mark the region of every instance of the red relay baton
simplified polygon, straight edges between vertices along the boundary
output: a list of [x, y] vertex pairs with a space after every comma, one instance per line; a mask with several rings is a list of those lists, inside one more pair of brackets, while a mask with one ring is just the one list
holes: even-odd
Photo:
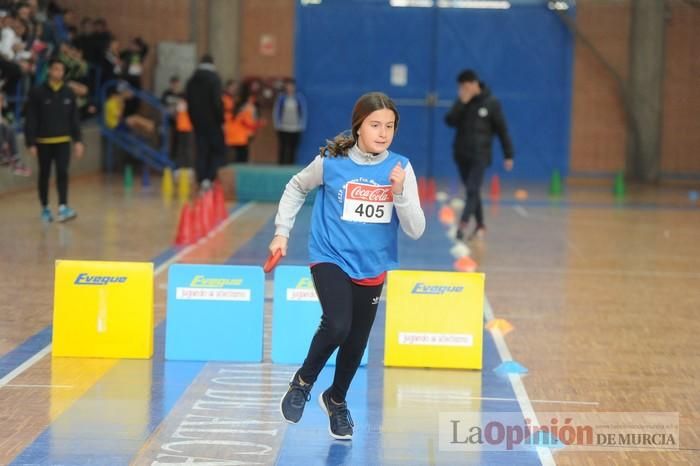
[[263, 269], [266, 274], [272, 271], [282, 258], [282, 253], [281, 249], [277, 249], [274, 254], [270, 254], [268, 258], [263, 265]]

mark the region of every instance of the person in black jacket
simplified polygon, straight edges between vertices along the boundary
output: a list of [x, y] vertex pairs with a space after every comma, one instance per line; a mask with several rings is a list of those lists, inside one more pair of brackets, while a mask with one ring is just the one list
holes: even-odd
[[48, 206], [48, 189], [52, 163], [56, 165], [56, 173], [59, 198], [58, 221], [64, 222], [77, 216], [76, 211], [68, 206], [68, 173], [71, 139], [74, 143], [74, 156], [79, 159], [83, 156], [84, 148], [81, 139], [79, 112], [75, 94], [64, 82], [65, 65], [57, 59], [52, 59], [49, 65], [47, 82], [36, 87], [29, 94], [26, 108], [25, 141], [30, 153], [38, 158], [39, 172], [38, 188], [42, 211], [41, 216], [44, 221], [51, 222], [53, 217]]
[[448, 126], [457, 128], [453, 146], [453, 156], [466, 190], [465, 206], [461, 218], [460, 226], [457, 232], [457, 240], [463, 240], [471, 215], [475, 217], [476, 224], [474, 229], [467, 239], [484, 236], [485, 226], [480, 191], [485, 172], [492, 160], [492, 142], [494, 133], [499, 137], [505, 157], [504, 166], [509, 172], [513, 167], [513, 149], [500, 103], [480, 80], [474, 70], [464, 70], [457, 76], [458, 90], [458, 98], [444, 118]]
[[225, 145], [222, 125], [224, 120], [222, 97], [222, 83], [210, 55], [204, 55], [200, 63], [186, 85], [186, 97], [188, 111], [195, 135], [196, 155], [196, 160], [195, 164], [197, 180], [202, 190], [209, 189], [216, 176], [225, 154]]

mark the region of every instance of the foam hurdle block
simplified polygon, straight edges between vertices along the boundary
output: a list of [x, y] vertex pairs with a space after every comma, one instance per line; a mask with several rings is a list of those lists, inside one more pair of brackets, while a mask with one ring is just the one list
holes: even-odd
[[55, 281], [52, 354], [58, 357], [120, 358], [149, 358], [153, 356], [154, 284], [153, 263], [57, 260], [55, 266]]
[[[231, 164], [235, 175], [236, 198], [240, 201], [255, 201], [278, 202], [284, 190], [286, 185], [293, 176], [301, 170], [304, 166], [295, 166], [261, 165], [247, 164]], [[306, 198], [306, 203], [312, 203], [315, 197], [316, 192], [314, 189]]]
[[171, 360], [261, 362], [263, 357], [263, 331], [264, 275], [262, 267], [256, 266], [174, 264], [169, 268], [168, 285], [165, 358]]
[[482, 369], [484, 281], [484, 275], [479, 273], [416, 271], [389, 271], [387, 282], [387, 302], [385, 336], [385, 366]]
[[[322, 310], [315, 291], [309, 266], [277, 266], [274, 272], [274, 290], [271, 358], [274, 363], [285, 364], [302, 364], [306, 356], [312, 339], [319, 325], [322, 314]], [[337, 349], [328, 360], [328, 365], [335, 365]], [[368, 352], [366, 348], [360, 365], [367, 365]]]

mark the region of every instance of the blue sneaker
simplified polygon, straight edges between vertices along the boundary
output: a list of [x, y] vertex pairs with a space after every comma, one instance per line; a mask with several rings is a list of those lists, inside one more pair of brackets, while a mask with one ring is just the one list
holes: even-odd
[[60, 205], [57, 218], [59, 222], [65, 222], [74, 218], [77, 217], [77, 212], [71, 208], [66, 205]]
[[53, 220], [53, 216], [50, 209], [47, 207], [43, 207], [41, 213], [41, 218], [43, 222], [48, 223], [52, 222]]

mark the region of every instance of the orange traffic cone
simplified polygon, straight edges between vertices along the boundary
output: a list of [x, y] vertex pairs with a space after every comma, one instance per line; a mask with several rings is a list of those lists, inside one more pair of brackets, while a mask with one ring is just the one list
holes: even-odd
[[203, 218], [203, 228], [204, 230], [203, 235], [205, 236], [210, 233], [214, 226], [214, 216], [213, 195], [213, 191], [209, 190], [202, 196]]
[[215, 215], [217, 224], [224, 221], [228, 216], [225, 204], [224, 193], [223, 189], [220, 183], [216, 182], [214, 193]]
[[453, 209], [449, 205], [445, 205], [440, 208], [438, 214], [439, 220], [442, 224], [447, 225], [452, 225], [455, 221], [455, 214]]
[[493, 319], [488, 322], [485, 326], [488, 330], [493, 330], [495, 329], [500, 331], [502, 335], [505, 335], [513, 330], [514, 326], [508, 321], [504, 319], [499, 318], [497, 319]]
[[421, 201], [427, 201], [427, 185], [425, 177], [419, 177], [418, 180], [418, 189], [419, 197]]
[[195, 239], [198, 240], [205, 236], [207, 232], [206, 231], [204, 223], [204, 211], [203, 200], [201, 197], [196, 200], [195, 205], [193, 211], [193, 222], [195, 234]]
[[180, 246], [192, 244], [194, 242], [193, 233], [193, 228], [191, 211], [189, 203], [185, 203], [182, 207], [175, 241], [175, 244]]
[[476, 262], [468, 256], [463, 256], [456, 260], [453, 265], [455, 270], [462, 272], [474, 272], [478, 266]]
[[434, 202], [436, 199], [436, 184], [434, 178], [429, 178], [427, 182], [427, 200], [430, 202]]
[[491, 181], [491, 185], [490, 189], [491, 199], [498, 199], [500, 198], [501, 188], [500, 183], [500, 179], [498, 175], [494, 174], [492, 177]]

